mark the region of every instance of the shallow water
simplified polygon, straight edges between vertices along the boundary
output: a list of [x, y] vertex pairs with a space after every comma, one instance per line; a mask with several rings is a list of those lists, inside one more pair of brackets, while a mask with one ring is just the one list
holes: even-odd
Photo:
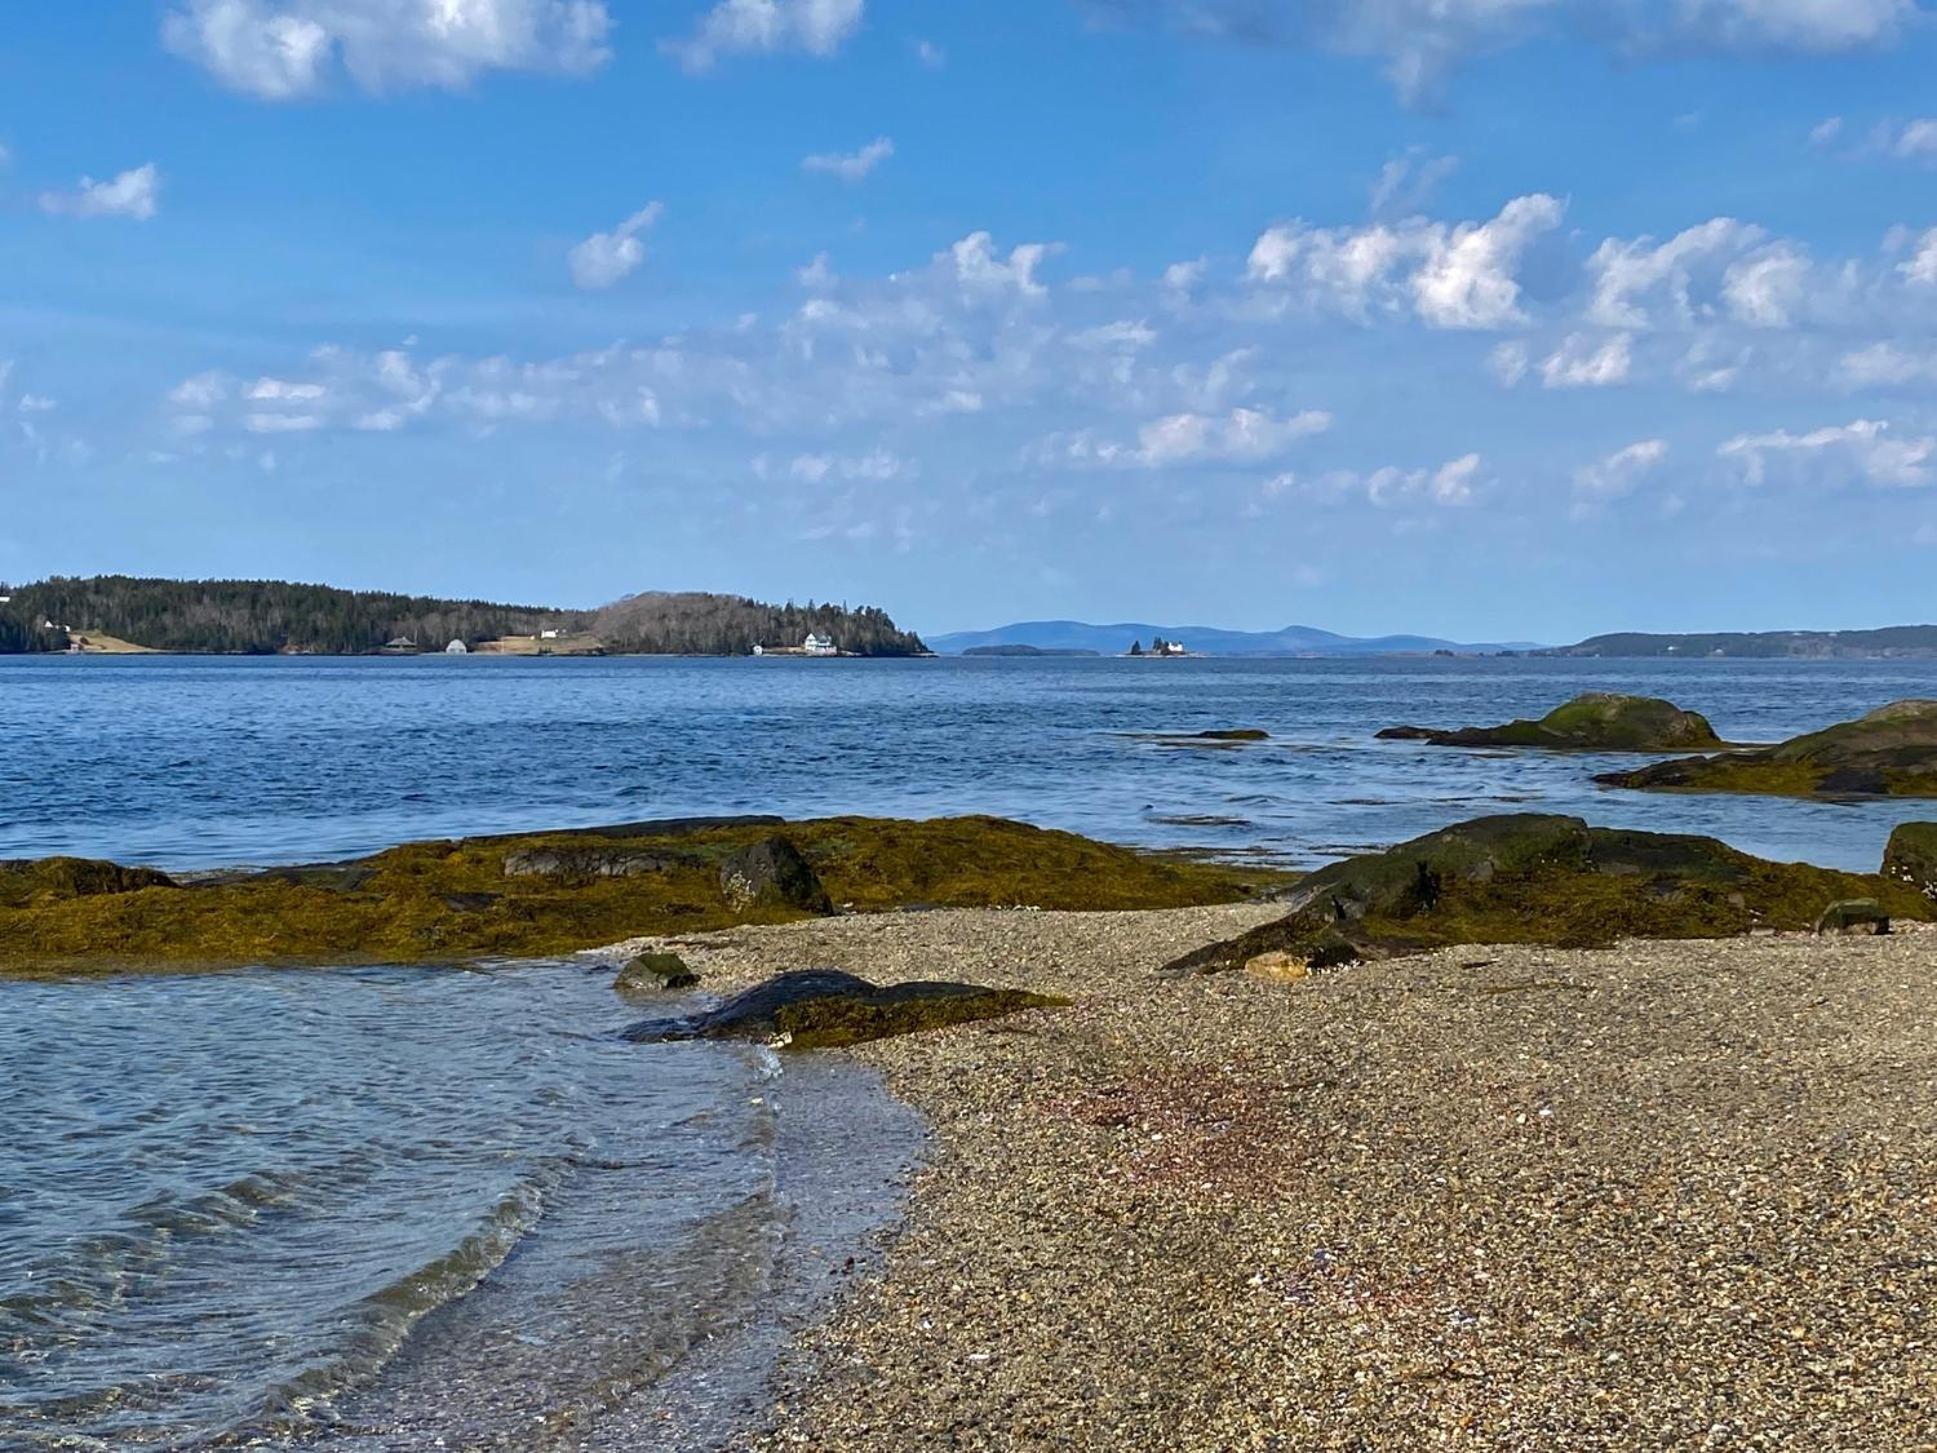
[[[1305, 863], [1396, 841], [1484, 811], [1565, 810], [1605, 823], [1713, 833], [1756, 853], [1852, 868], [1874, 868], [1892, 822], [1931, 811], [1914, 803], [1835, 805], [1756, 798], [1644, 795], [1595, 788], [1591, 775], [1626, 759], [1454, 751], [1372, 739], [1383, 725], [1488, 723], [1541, 712], [1585, 689], [1662, 694], [1709, 715], [1725, 737], [1768, 741], [1831, 723], [1907, 695], [1937, 696], [1937, 662], [1606, 662], [1532, 659], [1319, 661], [1083, 660], [272, 659], [0, 657], [0, 857], [70, 853], [187, 868], [351, 856], [410, 839], [724, 812], [934, 814], [990, 811], [1127, 843], [1214, 848]], [[1223, 751], [1167, 746], [1139, 734], [1233, 726], [1269, 729], [1272, 743]]]
[[[663, 1375], [698, 1341], [741, 1319], [768, 1290], [791, 1219], [789, 1193], [776, 1182], [776, 1105], [786, 1096], [767, 1052], [700, 1044], [636, 1046], [613, 1037], [633, 1013], [581, 962], [463, 971], [355, 969], [0, 985], [0, 1122], [8, 1127], [0, 1187], [0, 1447], [192, 1447], [223, 1431], [349, 1448], [411, 1447], [549, 1428], [586, 1430], [626, 1393]], [[867, 1205], [877, 1221], [892, 1207], [884, 1171]]]

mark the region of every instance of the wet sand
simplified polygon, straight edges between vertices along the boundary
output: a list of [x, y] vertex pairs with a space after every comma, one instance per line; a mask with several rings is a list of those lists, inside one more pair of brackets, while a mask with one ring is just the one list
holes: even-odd
[[846, 918], [671, 941], [719, 992], [787, 968], [834, 965], [880, 980], [946, 976], [1071, 994], [1078, 1006], [851, 1050], [932, 1126], [928, 1160], [882, 1265], [784, 1355], [775, 1406], [730, 1445], [750, 1449], [1630, 1449], [1647, 1447], [1892, 1450], [1937, 1448], [1937, 934], [1628, 945], [1613, 950], [1465, 949], [1291, 982], [1157, 977], [1169, 957], [1268, 918], [1272, 909], [1245, 907], [1097, 915], [955, 911]]

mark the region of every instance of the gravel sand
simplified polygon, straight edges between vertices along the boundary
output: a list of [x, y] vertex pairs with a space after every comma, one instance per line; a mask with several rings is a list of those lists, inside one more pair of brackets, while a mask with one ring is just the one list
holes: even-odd
[[790, 1355], [772, 1426], [741, 1445], [775, 1450], [1050, 1449], [1695, 1449], [1894, 1450], [1937, 1449], [1937, 934], [1628, 945], [1614, 950], [1466, 949], [1280, 984], [1239, 975], [1173, 981], [1153, 972], [1175, 954], [1267, 919], [1271, 909], [1244, 907], [1119, 914], [941, 912], [845, 918], [672, 941], [718, 990], [788, 968], [833, 965], [882, 981], [943, 976], [1062, 992], [1078, 1006], [855, 1049], [931, 1122], [930, 1158], [884, 1267]]

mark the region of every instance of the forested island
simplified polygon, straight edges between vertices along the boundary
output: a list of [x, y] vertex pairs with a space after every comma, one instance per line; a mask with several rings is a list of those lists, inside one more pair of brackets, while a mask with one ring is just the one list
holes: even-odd
[[1539, 654], [1573, 657], [1611, 658], [1698, 657], [1786, 659], [1925, 658], [1937, 656], [1937, 626], [1923, 625], [1847, 631], [1784, 631], [1658, 634], [1626, 632], [1605, 634]]
[[457, 649], [503, 654], [647, 654], [748, 655], [758, 646], [771, 650], [796, 649], [811, 632], [832, 642], [840, 656], [913, 656], [927, 653], [923, 642], [876, 608], [813, 603], [773, 605], [738, 596], [703, 593], [649, 593], [631, 596], [591, 611], [358, 591], [278, 581], [181, 580], [102, 576], [51, 579], [15, 587], [0, 585], [0, 655], [99, 649], [201, 654], [409, 654]]

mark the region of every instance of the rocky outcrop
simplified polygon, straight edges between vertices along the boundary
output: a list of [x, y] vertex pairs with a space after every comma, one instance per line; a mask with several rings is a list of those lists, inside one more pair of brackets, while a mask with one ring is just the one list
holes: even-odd
[[1895, 796], [1937, 796], [1937, 700], [1904, 700], [1887, 705], [1857, 720], [1798, 737], [1769, 748], [1676, 759], [1636, 770], [1601, 775], [1595, 779], [1604, 785], [1657, 790], [1709, 791], [1828, 797]]
[[1818, 919], [1814, 930], [1816, 934], [1852, 934], [1885, 935], [1891, 933], [1891, 920], [1880, 904], [1870, 898], [1836, 902], [1828, 905]]
[[122, 866], [108, 861], [60, 857], [44, 859], [0, 861], [0, 906], [23, 907], [36, 902], [48, 902], [138, 891], [149, 888], [171, 888], [178, 885], [166, 874], [155, 869]]
[[1899, 825], [1889, 839], [1881, 870], [1885, 877], [1909, 887], [1937, 905], [1937, 822], [1913, 822]]
[[663, 993], [697, 987], [700, 978], [677, 953], [662, 951], [649, 951], [638, 954], [626, 963], [617, 975], [613, 987], [622, 996], [630, 998], [649, 998]]
[[1590, 827], [1578, 817], [1527, 814], [1479, 818], [1380, 852], [1338, 862], [1305, 878], [1287, 894], [1287, 917], [1178, 960], [1168, 967], [1177, 972], [1217, 972], [1241, 968], [1265, 954], [1286, 954], [1316, 968], [1461, 944], [1540, 943], [1566, 947], [1604, 946], [1625, 938], [1695, 938], [1735, 936], [1757, 928], [1809, 930], [1832, 904], [1867, 898], [1897, 917], [1931, 918], [1933, 906], [1900, 884], [1882, 878], [1756, 859], [1709, 838]]
[[759, 908], [784, 908], [819, 914], [832, 913], [832, 903], [812, 865], [789, 839], [775, 835], [728, 856], [720, 865], [720, 887], [729, 905], [743, 911]]
[[698, 1015], [643, 1021], [623, 1031], [624, 1039], [644, 1043], [694, 1039], [748, 1039], [795, 1049], [837, 1047], [924, 1030], [994, 1018], [1030, 1009], [1062, 1006], [1069, 1001], [1024, 991], [945, 982], [914, 982], [882, 987], [838, 970], [805, 970], [782, 974]]
[[540, 877], [579, 882], [600, 878], [625, 878], [667, 872], [674, 864], [674, 859], [665, 854], [616, 847], [559, 846], [519, 849], [508, 852], [503, 860], [503, 871], [506, 877]]
[[1617, 752], [1659, 752], [1682, 751], [1725, 745], [1703, 715], [1681, 709], [1665, 699], [1608, 693], [1590, 693], [1572, 699], [1537, 721], [1521, 719], [1497, 727], [1446, 729], [1412, 726], [1389, 727], [1376, 734], [1382, 740], [1420, 740], [1432, 745], [1464, 747], [1529, 747], [1553, 750]]

